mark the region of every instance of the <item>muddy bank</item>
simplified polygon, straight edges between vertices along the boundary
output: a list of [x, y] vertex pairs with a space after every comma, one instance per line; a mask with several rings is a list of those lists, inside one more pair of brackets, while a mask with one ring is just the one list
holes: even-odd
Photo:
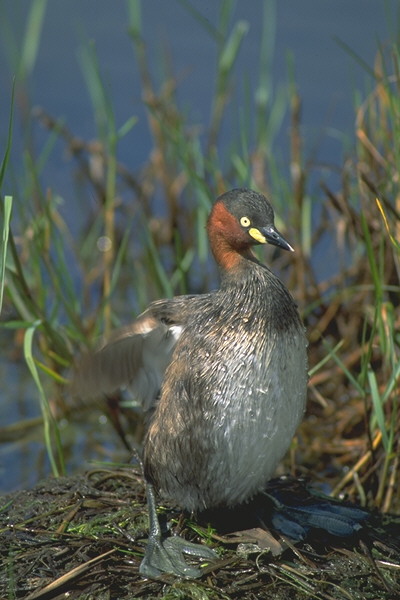
[[[281, 539], [282, 552], [274, 556], [271, 552], [257, 550], [254, 544], [258, 534], [247, 533], [245, 538], [201, 526], [185, 518], [172, 507], [164, 507], [166, 525], [193, 541], [199, 541], [199, 536], [219, 550], [220, 561], [204, 568], [204, 577], [197, 581], [183, 581], [167, 575], [160, 581], [142, 580], [138, 570], [147, 538], [147, 514], [144, 502], [144, 485], [140, 474], [131, 468], [97, 469], [78, 477], [46, 480], [31, 490], [17, 492], [1, 499], [0, 526], [0, 596], [6, 598], [23, 598], [27, 600], [49, 600], [55, 598], [115, 599], [142, 598], [238, 598], [249, 600], [268, 598], [281, 599], [301, 599], [313, 597], [324, 599], [341, 598], [380, 599], [398, 598], [400, 594], [400, 553], [382, 542], [382, 529], [377, 537], [380, 541], [356, 539], [329, 547], [316, 537], [295, 545]], [[382, 526], [394, 532], [394, 527], [399, 527], [399, 517], [389, 524], [380, 518]]]

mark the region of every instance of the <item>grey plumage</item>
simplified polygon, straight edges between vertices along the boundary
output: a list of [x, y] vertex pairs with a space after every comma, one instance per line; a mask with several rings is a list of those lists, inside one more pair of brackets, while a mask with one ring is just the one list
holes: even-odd
[[187, 319], [166, 372], [160, 399], [145, 441], [144, 465], [146, 475], [164, 495], [190, 511], [223, 504], [231, 506], [248, 498], [264, 487], [289, 445], [304, 410], [307, 377], [305, 334], [294, 303], [282, 284], [267, 268], [252, 262], [232, 281], [225, 279], [216, 293], [187, 300]]
[[[251, 251], [252, 245], [269, 243], [287, 250], [294, 250], [275, 228], [273, 210], [265, 197], [251, 190], [237, 189], [217, 198], [208, 221], [208, 233], [212, 251], [221, 271], [221, 286], [217, 291], [195, 296], [183, 296], [155, 302], [131, 325], [119, 331], [93, 354], [81, 360], [77, 370], [75, 387], [84, 396], [111, 392], [119, 387], [129, 385], [151, 416], [144, 444], [144, 468], [147, 481], [151, 528], [148, 549], [140, 570], [144, 575], [153, 577], [166, 570], [182, 575], [198, 576], [179, 556], [181, 552], [193, 553], [193, 548], [172, 539], [164, 544], [156, 517], [152, 484], [164, 497], [190, 511], [221, 506], [233, 506], [249, 499], [264, 488], [290, 444], [304, 411], [307, 381], [306, 337], [295, 303], [281, 281], [265, 266], [259, 263]], [[203, 555], [210, 559], [210, 552], [203, 551]]]

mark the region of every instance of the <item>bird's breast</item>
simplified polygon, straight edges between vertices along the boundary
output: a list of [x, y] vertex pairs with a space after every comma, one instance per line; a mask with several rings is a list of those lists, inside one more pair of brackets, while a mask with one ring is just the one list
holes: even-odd
[[167, 370], [161, 396], [147, 440], [145, 458], [150, 479], [168, 496], [183, 507], [193, 510], [225, 504], [233, 505], [245, 500], [264, 487], [288, 447], [304, 411], [307, 376], [305, 334], [293, 303], [283, 311], [281, 318], [287, 316], [288, 322], [284, 325], [272, 312], [272, 306], [248, 302], [241, 295], [240, 301], [223, 302], [204, 311], [185, 328], [175, 349], [172, 361]]

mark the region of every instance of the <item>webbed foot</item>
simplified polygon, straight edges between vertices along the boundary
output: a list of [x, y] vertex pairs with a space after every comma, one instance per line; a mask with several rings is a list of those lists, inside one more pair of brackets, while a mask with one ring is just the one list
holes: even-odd
[[149, 482], [146, 489], [149, 514], [149, 537], [145, 555], [141, 563], [139, 570], [140, 574], [149, 578], [156, 578], [164, 573], [168, 573], [173, 574], [179, 577], [192, 578], [199, 578], [202, 574], [202, 570], [187, 563], [183, 555], [186, 554], [206, 561], [215, 560], [218, 556], [212, 549], [202, 545], [189, 542], [178, 536], [172, 536], [162, 540], [161, 531], [156, 511], [155, 497], [153, 487]]
[[162, 540], [158, 537], [150, 537], [148, 541], [146, 552], [139, 569], [141, 574], [146, 577], [155, 578], [164, 573], [170, 573], [179, 577], [192, 578], [199, 578], [202, 574], [201, 569], [188, 564], [183, 555], [185, 554], [199, 558], [208, 561], [217, 559], [217, 555], [212, 549], [202, 545], [192, 543], [178, 536], [172, 536]]

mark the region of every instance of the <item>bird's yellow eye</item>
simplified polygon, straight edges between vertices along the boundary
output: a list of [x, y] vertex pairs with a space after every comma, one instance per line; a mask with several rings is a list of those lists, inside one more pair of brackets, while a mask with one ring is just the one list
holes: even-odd
[[249, 227], [250, 225], [250, 219], [248, 217], [244, 216], [240, 219], [240, 224], [244, 227]]

